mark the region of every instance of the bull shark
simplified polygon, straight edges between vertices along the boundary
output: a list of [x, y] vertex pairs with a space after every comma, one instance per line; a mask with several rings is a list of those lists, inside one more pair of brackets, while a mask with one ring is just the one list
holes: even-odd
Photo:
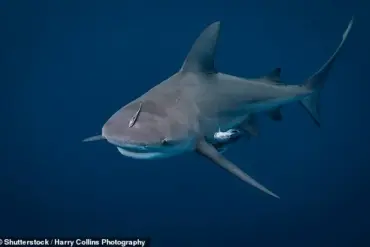
[[299, 101], [318, 125], [320, 124], [319, 105], [320, 93], [331, 69], [353, 25], [353, 17], [342, 37], [340, 44], [332, 55], [320, 69], [300, 85], [290, 85], [281, 82], [279, 78], [280, 70], [275, 70], [268, 75], [257, 78], [243, 78], [219, 72], [215, 65], [215, 58], [217, 43], [220, 32], [220, 21], [214, 22], [206, 28], [194, 42], [179, 71], [120, 109], [109, 118], [103, 126], [101, 134], [84, 139], [85, 142], [91, 141], [104, 140], [115, 146], [122, 155], [136, 159], [151, 159], [166, 158], [188, 152], [195, 152], [216, 164], [245, 182], [276, 198], [281, 198], [255, 180], [223, 155], [207, 140], [213, 136], [219, 129], [223, 131], [241, 126], [245, 130], [250, 131], [249, 117], [259, 112], [276, 112], [285, 104]]

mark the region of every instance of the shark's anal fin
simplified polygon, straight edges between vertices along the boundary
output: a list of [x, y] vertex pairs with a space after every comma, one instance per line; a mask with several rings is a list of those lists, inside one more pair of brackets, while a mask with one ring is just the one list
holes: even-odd
[[270, 119], [271, 119], [275, 121], [281, 121], [282, 119], [281, 107], [277, 107], [277, 108], [271, 110], [267, 112], [268, 115]]
[[216, 72], [214, 65], [214, 60], [217, 42], [218, 40], [220, 28], [220, 22], [214, 22], [205, 29], [200, 35], [194, 43], [185, 60], [180, 71], [183, 72], [194, 72], [207, 73], [207, 74]]
[[208, 143], [204, 140], [200, 140], [197, 145], [196, 150], [198, 153], [214, 162], [216, 164], [236, 176], [243, 181], [249, 184], [270, 195], [276, 198], [280, 199], [281, 198], [266, 188], [251, 177], [227, 159], [215, 149], [212, 145]]

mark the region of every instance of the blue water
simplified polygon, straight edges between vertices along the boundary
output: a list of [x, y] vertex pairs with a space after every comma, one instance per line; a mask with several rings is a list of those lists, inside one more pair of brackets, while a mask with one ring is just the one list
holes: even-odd
[[[300, 246], [369, 246], [370, 218], [368, 197], [370, 186], [370, 85], [369, 72], [370, 62], [369, 3], [360, 0], [346, 1], [315, 0], [311, 1], [264, 0], [240, 1], [122, 1], [49, 1], [1, 0], [0, 7], [1, 157], [0, 162], [0, 236], [78, 236], [151, 236], [153, 246], [165, 247], [212, 246]], [[192, 43], [205, 26], [216, 20], [222, 20], [222, 30], [216, 64], [220, 71], [246, 77], [262, 75], [277, 67], [282, 67], [282, 79], [298, 84], [319, 68], [334, 51], [352, 15], [356, 17], [353, 29], [322, 94], [322, 127], [318, 129], [299, 104], [290, 104], [283, 108], [284, 122], [276, 123], [262, 116], [260, 137], [239, 142], [226, 153], [227, 157], [281, 197], [279, 201], [247, 185], [194, 153], [165, 160], [151, 161], [133, 160], [120, 155], [114, 147], [104, 142], [82, 143], [82, 139], [99, 133], [104, 122], [117, 110], [179, 69]]]

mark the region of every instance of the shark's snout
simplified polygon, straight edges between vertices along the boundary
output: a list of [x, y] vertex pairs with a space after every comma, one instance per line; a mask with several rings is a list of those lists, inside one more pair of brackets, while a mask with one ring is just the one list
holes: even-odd
[[153, 136], [153, 131], [152, 133], [144, 126], [137, 126], [129, 128], [127, 123], [124, 124], [120, 122], [116, 123], [112, 121], [108, 121], [103, 127], [102, 131], [102, 135], [110, 142], [115, 145], [119, 146], [128, 145], [142, 145], [142, 146], [155, 144], [160, 142], [160, 138], [156, 136]]
[[171, 135], [172, 131], [178, 131], [175, 133], [186, 133], [176, 124], [172, 124], [165, 119], [155, 115], [142, 111], [135, 119], [135, 112], [125, 109], [114, 114], [104, 125], [102, 129], [102, 136], [110, 143], [117, 147], [120, 153], [123, 155], [137, 159], [153, 159], [169, 157], [192, 149], [194, 145], [193, 137], [185, 135], [180, 138], [175, 138], [177, 135]]
[[166, 137], [165, 126], [162, 122], [158, 117], [151, 114], [145, 112], [141, 112], [139, 116], [133, 122], [133, 116], [135, 116], [135, 111], [125, 110], [123, 111], [119, 111], [110, 118], [104, 125], [102, 129], [102, 135], [111, 143], [117, 146], [125, 146], [129, 145], [142, 146], [156, 146], [160, 144]]

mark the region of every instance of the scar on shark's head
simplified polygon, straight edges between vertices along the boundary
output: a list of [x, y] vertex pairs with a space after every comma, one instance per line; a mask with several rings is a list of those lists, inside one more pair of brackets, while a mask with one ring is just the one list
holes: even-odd
[[133, 127], [133, 126], [136, 122], [139, 116], [140, 112], [142, 108], [142, 103], [140, 103], [139, 109], [137, 111], [130, 120], [129, 123], [128, 127], [130, 128]]

